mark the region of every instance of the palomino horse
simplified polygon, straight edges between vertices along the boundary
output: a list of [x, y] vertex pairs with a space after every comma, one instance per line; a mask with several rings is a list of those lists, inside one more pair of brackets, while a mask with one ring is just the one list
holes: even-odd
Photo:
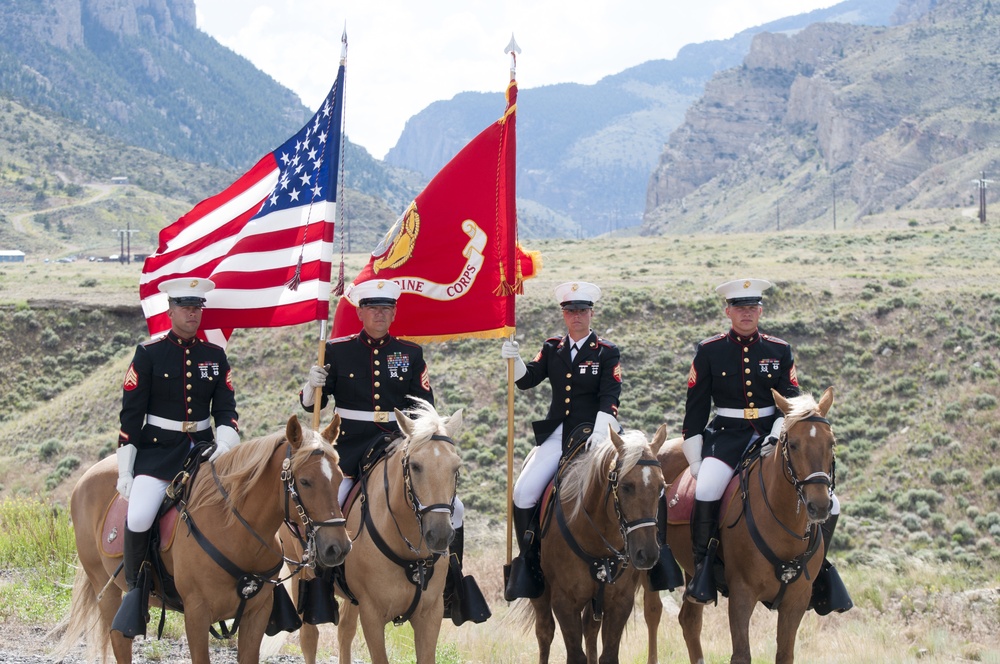
[[[792, 664], [797, 630], [811, 598], [812, 584], [822, 564], [822, 536], [818, 525], [829, 517], [834, 480], [834, 433], [826, 417], [834, 399], [832, 386], [825, 391], [818, 403], [809, 395], [786, 399], [772, 390], [776, 405], [785, 415], [784, 426], [772, 454], [745, 462], [739, 472], [739, 491], [727, 491], [721, 508], [718, 556], [724, 560], [724, 583], [729, 595], [729, 619], [733, 652], [730, 663], [750, 664], [749, 621], [758, 601], [778, 611], [776, 664]], [[659, 456], [668, 483], [670, 507], [677, 505], [676, 486], [691, 485], [679, 439], [668, 443]], [[705, 662], [700, 640], [704, 606], [684, 601], [679, 616], [691, 663]], [[670, 520], [666, 539], [689, 580], [694, 570], [690, 524]], [[652, 606], [647, 596], [646, 610]]]
[[[455, 532], [451, 522], [461, 462], [452, 439], [462, 426], [462, 410], [443, 419], [429, 403], [418, 399], [418, 405], [404, 413], [396, 409], [394, 414], [404, 436], [390, 444], [385, 455], [361, 478], [359, 495], [349, 507], [348, 530], [356, 534], [351, 553], [343, 564], [347, 587], [358, 603], [344, 602], [337, 632], [340, 662], [352, 662], [351, 648], [360, 614], [362, 629], [373, 664], [389, 664], [384, 631], [387, 623], [411, 622], [417, 664], [433, 663], [443, 614], [443, 593], [448, 567], [447, 551]], [[302, 636], [303, 643], [310, 643], [312, 662], [315, 658], [315, 636]], [[302, 626], [315, 635], [315, 626]]]
[[666, 428], [661, 426], [650, 445], [640, 431], [629, 431], [621, 437], [612, 430], [610, 438], [571, 459], [557, 475], [555, 489], [546, 512], [541, 543], [541, 564], [545, 580], [545, 590], [539, 598], [531, 600], [541, 664], [548, 662], [555, 629], [554, 615], [563, 634], [569, 664], [597, 662], [597, 638], [600, 630], [603, 646], [599, 661], [603, 664], [617, 663], [622, 634], [633, 607], [640, 577], [659, 560], [656, 526], [657, 505], [664, 486], [661, 469], [655, 455], [666, 437]]
[[[331, 443], [339, 433], [339, 416], [320, 434], [302, 429], [296, 417], [291, 416], [284, 431], [238, 445], [211, 464], [205, 463], [194, 479], [177, 527], [181, 532], [160, 555], [167, 573], [172, 576], [183, 610], [191, 663], [209, 664], [209, 631], [213, 623], [233, 618], [242, 610], [238, 625], [238, 662], [258, 662], [261, 642], [272, 610], [273, 577], [279, 573], [283, 558], [275, 538], [280, 525], [297, 518], [308, 539], [306, 547], [323, 565], [338, 565], [352, 547], [337, 498], [341, 479], [337, 454]], [[59, 648], [65, 652], [86, 636], [92, 658], [107, 659], [109, 640], [118, 664], [132, 662], [132, 641], [109, 628], [122, 600], [123, 574], [114, 579], [120, 588], [112, 587], [110, 580], [122, 557], [107, 554], [102, 536], [107, 512], [116, 498], [117, 464], [113, 455], [92, 466], [79, 481], [71, 495], [71, 512], [80, 562], [73, 591], [69, 622]], [[243, 597], [239, 596], [233, 571], [242, 571], [251, 584], [242, 583]], [[163, 592], [159, 582], [153, 592]], [[255, 595], [249, 589], [260, 589]]]

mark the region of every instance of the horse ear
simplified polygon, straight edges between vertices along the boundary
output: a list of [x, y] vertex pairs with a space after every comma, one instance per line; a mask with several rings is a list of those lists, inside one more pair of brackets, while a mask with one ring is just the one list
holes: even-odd
[[772, 388], [771, 390], [775, 403], [778, 407], [778, 408], [782, 413], [787, 414], [790, 412], [791, 408], [787, 399], [785, 399], [782, 395]]
[[412, 420], [407, 415], [397, 408], [394, 409], [396, 421], [400, 428], [400, 429], [406, 437], [410, 437], [412, 433], [414, 424]]
[[291, 444], [293, 448], [297, 449], [302, 444], [302, 429], [297, 417], [298, 416], [292, 415], [287, 422], [285, 438]]
[[331, 422], [321, 433], [322, 437], [330, 444], [334, 444], [339, 436], [339, 434], [341, 423], [341, 418], [339, 414], [335, 413]]
[[611, 441], [614, 446], [619, 453], [623, 453], [622, 452], [624, 448], [624, 443], [622, 439], [619, 435], [614, 429], [615, 428], [609, 426], [609, 432]]
[[445, 427], [447, 433], [450, 438], [455, 438], [463, 426], [463, 409], [459, 409], [449, 418]]
[[660, 425], [654, 435], [653, 441], [651, 442], [650, 447], [653, 455], [656, 456], [663, 443], [665, 442], [667, 435], [667, 427], [665, 423]]
[[834, 390], [833, 386], [829, 386], [822, 395], [818, 405], [818, 409], [824, 418], [827, 414], [834, 401]]

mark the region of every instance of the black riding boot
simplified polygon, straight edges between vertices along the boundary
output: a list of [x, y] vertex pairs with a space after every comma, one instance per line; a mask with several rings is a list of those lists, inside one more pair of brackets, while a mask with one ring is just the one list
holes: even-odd
[[821, 526], [823, 541], [824, 558], [822, 566], [813, 584], [812, 595], [809, 607], [815, 610], [818, 615], [826, 615], [832, 612], [844, 612], [854, 607], [853, 603], [847, 590], [836, 569], [826, 557], [832, 541], [839, 515], [832, 515]]
[[491, 616], [491, 611], [474, 578], [470, 575], [464, 575], [463, 570], [464, 538], [464, 526], [456, 528], [453, 540], [449, 547], [449, 562], [444, 593], [444, 618], [450, 618], [455, 625], [459, 626], [468, 621], [479, 623], [483, 622]]
[[697, 604], [717, 603], [717, 590], [714, 572], [715, 551], [718, 545], [717, 532], [721, 500], [711, 501], [695, 500], [691, 524], [692, 530], [692, 540], [695, 569], [693, 577], [687, 587], [684, 596], [684, 600]]
[[151, 531], [133, 532], [126, 526], [124, 531], [123, 554], [123, 567], [128, 590], [117, 613], [113, 620], [111, 629], [121, 632], [127, 639], [146, 634], [148, 591], [144, 584], [139, 583], [140, 571], [148, 553]]
[[514, 508], [513, 513], [514, 528], [520, 553], [505, 570], [505, 583], [504, 597], [508, 602], [518, 598], [538, 598], [544, 590], [544, 580], [540, 565], [540, 534], [539, 511], [537, 506], [530, 508]]
[[682, 573], [666, 541], [667, 511], [666, 496], [664, 491], [660, 497], [657, 513], [657, 541], [659, 545], [659, 560], [656, 565], [648, 571], [650, 586], [653, 590], [672, 590], [683, 585], [684, 581]]

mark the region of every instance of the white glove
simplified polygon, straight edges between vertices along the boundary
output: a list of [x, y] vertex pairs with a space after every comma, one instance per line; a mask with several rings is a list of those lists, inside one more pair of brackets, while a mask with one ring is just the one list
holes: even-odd
[[519, 354], [519, 344], [515, 341], [505, 340], [502, 346], [501, 353], [501, 357], [505, 360], [514, 359], [514, 381], [518, 380], [525, 375], [527, 371], [526, 366]]
[[216, 448], [209, 458], [209, 461], [215, 461], [219, 456], [228, 451], [240, 443], [240, 438], [238, 433], [235, 428], [225, 425], [217, 426], [216, 435]]
[[784, 421], [784, 417], [780, 416], [774, 420], [775, 421], [769, 434], [761, 445], [760, 454], [763, 457], [767, 457], [773, 452], [775, 444], [780, 436]]
[[117, 485], [117, 492], [126, 500], [128, 500], [132, 487], [134, 478], [133, 474], [134, 464], [137, 453], [137, 449], [132, 443], [117, 447], [116, 453], [119, 470], [119, 475]]
[[309, 371], [307, 383], [313, 390], [323, 387], [326, 383], [330, 367], [330, 365], [328, 364], [322, 367], [318, 365], [313, 365]]
[[621, 433], [622, 429], [615, 417], [610, 414], [600, 410], [596, 415], [594, 429], [586, 444], [588, 447], [600, 443], [609, 438], [609, 425], [617, 433]]
[[702, 461], [703, 435], [699, 434], [686, 439], [682, 443], [682, 450], [689, 464], [691, 474], [696, 480], [698, 475]]

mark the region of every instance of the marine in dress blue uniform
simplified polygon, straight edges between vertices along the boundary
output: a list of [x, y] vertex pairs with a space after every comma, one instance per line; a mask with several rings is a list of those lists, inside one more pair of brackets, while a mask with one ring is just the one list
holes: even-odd
[[124, 572], [129, 591], [111, 626], [129, 638], [145, 633], [145, 617], [137, 581], [139, 571], [149, 546], [150, 532], [169, 483], [182, 469], [185, 458], [195, 443], [216, 441], [211, 460], [239, 443], [238, 418], [231, 370], [224, 349], [196, 337], [207, 293], [215, 286], [209, 279], [179, 278], [162, 282], [158, 288], [167, 295], [171, 329], [164, 335], [141, 344], [137, 347], [123, 382], [117, 455], [119, 468], [118, 492], [129, 501], [124, 538]]
[[[758, 321], [763, 309], [763, 291], [771, 286], [769, 281], [758, 279], [738, 279], [718, 286], [716, 291], [726, 299], [726, 314], [733, 325], [728, 333], [715, 335], [699, 343], [689, 372], [682, 447], [697, 480], [692, 525], [692, 537], [695, 573], [685, 591], [685, 600], [700, 604], [715, 603], [717, 596], [713, 570], [715, 549], [709, 545], [716, 536], [722, 496], [744, 452], [755, 441], [765, 437], [764, 454], [770, 449], [781, 430], [783, 418], [774, 403], [772, 389], [789, 399], [800, 395], [792, 348], [785, 340], [759, 332]], [[834, 496], [830, 519], [823, 525], [825, 550], [829, 547], [839, 514], [839, 501]], [[824, 562], [827, 584], [839, 583], [829, 578], [829, 562]], [[845, 610], [850, 607], [838, 606], [830, 610]], [[841, 583], [843, 597], [849, 598]], [[716, 414], [710, 419], [713, 403]]]
[[593, 429], [588, 442], [606, 438], [610, 427], [621, 433], [617, 418], [622, 385], [620, 351], [613, 343], [600, 337], [590, 328], [594, 304], [600, 297], [600, 287], [588, 282], [567, 282], [555, 288], [555, 295], [562, 311], [567, 330], [566, 336], [548, 338], [532, 361], [525, 364], [520, 357], [517, 343], [510, 341], [504, 342], [500, 357], [514, 360], [515, 383], [520, 390], [530, 389], [548, 379], [552, 390], [552, 400], [545, 420], [532, 422], [537, 446], [527, 457], [513, 490], [513, 518], [520, 554], [506, 571], [505, 599], [538, 597], [545, 588], [539, 564], [538, 512], [536, 508], [542, 493], [557, 471], [560, 459], [568, 450], [571, 434], [581, 424], [593, 424]]
[[[309, 413], [315, 410], [315, 390], [322, 387], [320, 409], [326, 407], [331, 396], [341, 420], [341, 429], [336, 445], [345, 479], [341, 484], [340, 499], [342, 505], [361, 473], [360, 465], [365, 452], [377, 437], [399, 431], [394, 409], [404, 410], [414, 405], [411, 396], [435, 404], [428, 369], [421, 346], [392, 336], [387, 332], [394, 318], [401, 287], [391, 280], [377, 279], [355, 284], [345, 296], [357, 308], [364, 327], [360, 333], [331, 340], [326, 344], [323, 367], [315, 365], [310, 369], [309, 378], [299, 394], [300, 403]], [[452, 524], [455, 529], [455, 536], [449, 547], [449, 555], [454, 557], [445, 588], [445, 615], [459, 625], [467, 620], [482, 621], [490, 615], [473, 577], [461, 574], [464, 551], [464, 506], [456, 495], [453, 504]], [[465, 595], [471, 588], [478, 597], [470, 598]]]

